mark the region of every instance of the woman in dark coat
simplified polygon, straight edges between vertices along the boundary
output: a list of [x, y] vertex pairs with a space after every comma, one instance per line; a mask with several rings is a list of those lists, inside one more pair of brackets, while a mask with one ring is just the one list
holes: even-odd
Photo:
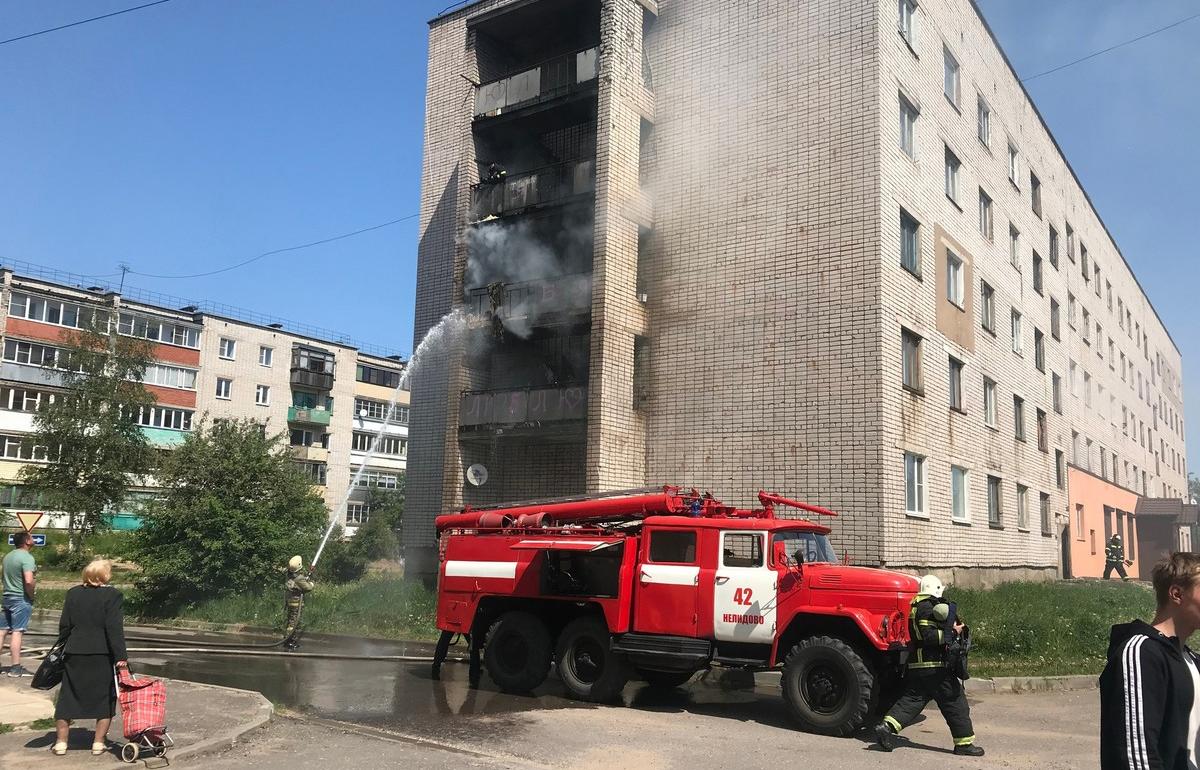
[[83, 584], [72, 588], [67, 592], [59, 624], [60, 635], [66, 635], [64, 673], [55, 711], [57, 740], [52, 751], [60, 756], [66, 752], [71, 720], [96, 719], [92, 755], [101, 755], [107, 750], [107, 733], [116, 710], [117, 698], [114, 680], [114, 666], [126, 666], [127, 656], [123, 627], [123, 593], [108, 585], [111, 578], [111, 563], [106, 560], [95, 560], [83, 570]]

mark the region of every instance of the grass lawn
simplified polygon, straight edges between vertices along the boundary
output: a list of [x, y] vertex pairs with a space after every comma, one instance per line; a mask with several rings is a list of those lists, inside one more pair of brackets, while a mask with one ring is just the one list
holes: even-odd
[[[1153, 613], [1154, 595], [1145, 584], [1093, 581], [1049, 583], [1009, 583], [990, 590], [948, 589], [947, 597], [958, 603], [960, 615], [970, 624], [975, 644], [970, 658], [973, 677], [1098, 674], [1104, 666], [1110, 625], [1140, 617], [1148, 620]], [[308, 631], [421, 641], [436, 640], [435, 617], [436, 596], [419, 585], [411, 585], [396, 577], [374, 576], [343, 585], [320, 584], [306, 600], [304, 622]], [[282, 589], [255, 596], [234, 596], [207, 602], [180, 612], [173, 620], [283, 628]], [[38, 607], [60, 608], [65, 589], [39, 590]], [[139, 609], [134, 595], [126, 605], [129, 620], [163, 621]]]

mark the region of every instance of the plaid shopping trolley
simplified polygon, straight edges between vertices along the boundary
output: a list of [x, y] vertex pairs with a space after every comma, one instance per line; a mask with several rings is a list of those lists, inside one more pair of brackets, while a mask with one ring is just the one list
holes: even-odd
[[157, 757], [165, 757], [168, 748], [174, 744], [166, 729], [166, 687], [163, 681], [154, 677], [134, 676], [125, 666], [116, 668], [116, 683], [123, 724], [123, 731], [126, 742], [122, 748], [122, 759], [129, 763], [136, 761], [141, 753], [147, 753]]

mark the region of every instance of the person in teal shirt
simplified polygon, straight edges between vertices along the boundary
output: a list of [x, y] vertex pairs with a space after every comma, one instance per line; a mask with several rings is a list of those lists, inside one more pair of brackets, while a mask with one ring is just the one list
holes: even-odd
[[34, 577], [36, 570], [36, 563], [30, 552], [33, 544], [32, 535], [24, 531], [14, 537], [15, 549], [5, 555], [1, 566], [3, 592], [0, 602], [1, 613], [0, 622], [0, 650], [2, 650], [5, 636], [8, 632], [12, 633], [10, 645], [13, 666], [7, 671], [10, 677], [32, 676], [32, 672], [21, 666], [21, 648], [24, 633], [27, 629], [31, 617], [35, 588]]

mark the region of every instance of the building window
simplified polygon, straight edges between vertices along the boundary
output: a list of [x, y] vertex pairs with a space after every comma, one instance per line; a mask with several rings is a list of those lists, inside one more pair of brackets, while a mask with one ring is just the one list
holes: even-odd
[[947, 147], [945, 147], [945, 195], [958, 206], [958, 196], [959, 172], [961, 164], [956, 155]]
[[963, 309], [965, 301], [964, 270], [963, 260], [951, 251], [947, 250], [947, 299], [958, 308]]
[[358, 503], [352, 502], [347, 504], [346, 515], [346, 524], [361, 525], [368, 522], [370, 514], [370, 505], [365, 503]]
[[964, 363], [950, 356], [949, 361], [949, 400], [950, 408], [960, 412], [965, 412], [963, 396], [963, 379]]
[[944, 92], [946, 97], [957, 109], [959, 105], [960, 83], [960, 65], [948, 48], [944, 46]]
[[[397, 436], [381, 435], [378, 440], [376, 448], [376, 454], [400, 457], [406, 456], [407, 440]], [[376, 438], [376, 434], [356, 431], [352, 433], [352, 451], [359, 452], [369, 452], [372, 444]]]
[[1032, 258], [1032, 281], [1034, 291], [1040, 295], [1044, 294], [1043, 269], [1043, 260], [1034, 250]]
[[1076, 301], [1074, 295], [1068, 292], [1068, 301], [1067, 318], [1069, 326], [1072, 328], [1076, 328]]
[[1082, 308], [1081, 313], [1082, 319], [1080, 331], [1081, 333], [1081, 338], [1084, 343], [1090, 345], [1091, 331], [1091, 318], [1090, 313], [1086, 308]]
[[1068, 259], [1072, 262], [1075, 262], [1075, 251], [1074, 247], [1075, 241], [1073, 228], [1068, 221], [1065, 225], [1066, 249]]
[[969, 503], [968, 499], [969, 481], [969, 473], [967, 469], [959, 466], [952, 466], [951, 470], [952, 490], [951, 500], [952, 504], [952, 517], [954, 521], [965, 522], [969, 520]]
[[326, 476], [327, 466], [325, 463], [313, 462], [297, 462], [295, 464], [300, 472], [314, 485], [322, 486], [326, 486]]
[[1092, 388], [1092, 379], [1090, 373], [1085, 371], [1083, 374], [1083, 393], [1085, 405], [1089, 407], [1092, 405], [1092, 400], [1091, 396]]
[[901, 266], [916, 276], [921, 276], [920, 259], [919, 222], [904, 210], [900, 209], [901, 238]]
[[1019, 396], [1014, 395], [1013, 400], [1014, 438], [1019, 441], [1026, 441], [1026, 436], [1024, 406], [1024, 399]]
[[979, 226], [981, 234], [990, 242], [993, 238], [993, 218], [992, 213], [993, 209], [992, 200], [981, 187], [979, 190]]
[[151, 364], [146, 367], [143, 377], [143, 383], [188, 390], [195, 390], [196, 386], [197, 371], [195, 370], [161, 364]]
[[1065, 454], [1062, 450], [1056, 449], [1055, 454], [1056, 485], [1060, 490], [1065, 489], [1066, 479], [1066, 467]]
[[1051, 522], [1050, 499], [1048, 494], [1044, 493], [1039, 493], [1039, 506], [1041, 521], [1041, 530], [1043, 535], [1052, 535]]
[[1088, 265], [1088, 252], [1085, 245], [1081, 241], [1079, 245], [1080, 247], [1080, 258], [1079, 262], [1082, 276], [1086, 284], [1091, 280], [1091, 276]]
[[1045, 453], [1049, 453], [1048, 440], [1048, 421], [1046, 411], [1037, 408], [1036, 413], [1037, 428], [1038, 446], [1039, 450]]
[[981, 143], [986, 146], [990, 146], [990, 108], [987, 103], [981, 95], [977, 95], [977, 135]]
[[1063, 410], [1062, 405], [1062, 396], [1061, 377], [1056, 373], [1052, 373], [1052, 401], [1053, 407], [1056, 413], [1062, 414]]
[[[371, 470], [366, 470], [359, 477], [355, 486], [362, 487], [375, 487], [389, 489], [398, 489], [400, 482], [400, 474], [395, 472], [383, 472]], [[351, 468], [352, 477], [357, 474], [357, 468]]]
[[1053, 226], [1049, 226], [1049, 260], [1052, 267], [1058, 270], [1059, 264], [1059, 233]]
[[925, 467], [925, 457], [912, 453], [905, 453], [905, 478], [906, 500], [906, 514], [913, 516], [926, 516]]
[[1039, 179], [1031, 170], [1030, 175], [1031, 206], [1034, 213], [1040, 218], [1042, 217], [1041, 184]]
[[294, 429], [290, 431], [289, 445], [293, 446], [306, 447], [318, 445], [324, 448], [328, 449], [329, 441], [329, 433], [317, 434], [310, 430]]
[[[378, 385], [390, 388], [398, 388], [400, 380], [400, 372], [359, 364], [356, 370], [356, 381]], [[332, 372], [332, 361], [329, 361], [329, 371]]]
[[1060, 310], [1060, 306], [1056, 299], [1050, 298], [1050, 311], [1051, 333], [1052, 337], [1056, 340], [1061, 340]]
[[1044, 335], [1040, 330], [1035, 327], [1034, 330], [1035, 354], [1035, 366], [1039, 372], [1045, 372], [1045, 352]]
[[1019, 530], [1027, 531], [1029, 529], [1028, 512], [1028, 488], [1022, 485], [1016, 484], [1017, 502], [1017, 525]]
[[902, 365], [903, 385], [910, 389], [920, 392], [923, 388], [921, 362], [921, 337], [906, 329], [902, 329]]
[[136, 417], [137, 424], [144, 427], [161, 428], [184, 431], [191, 431], [193, 412], [188, 410], [155, 406], [153, 407], [141, 407]]
[[227, 400], [231, 398], [232, 385], [232, 380], [225, 378], [217, 378], [216, 383], [216, 398], [224, 400]]
[[1000, 478], [988, 475], [987, 485], [988, 522], [990, 526], [998, 528], [1002, 527], [1002, 512], [1001, 507], [1002, 503], [1001, 482]]
[[236, 341], [231, 339], [221, 337], [219, 343], [219, 358], [227, 360], [235, 360], [236, 346]]
[[903, 152], [911, 158], [915, 159], [915, 126], [919, 114], [916, 108], [902, 94], [899, 96], [900, 118], [899, 145]]
[[265, 367], [271, 367], [273, 360], [273, 349], [270, 347], [260, 346], [259, 359], [259, 365]]
[[898, 9], [898, 30], [900, 34], [910, 47], [915, 47], [915, 21], [917, 6], [915, 0], [899, 0]]
[[1010, 223], [1009, 233], [1010, 235], [1010, 262], [1012, 266], [1020, 270], [1019, 243], [1020, 233], [1018, 229]]
[[256, 405], [265, 406], [269, 406], [270, 402], [270, 386], [260, 384], [256, 386], [255, 401]]
[[649, 337], [644, 335], [635, 335], [633, 340], [632, 383], [632, 409], [641, 410], [649, 407], [651, 395], [651, 351]]
[[985, 280], [981, 284], [981, 324], [983, 329], [995, 335], [995, 305], [994, 290]]
[[1014, 186], [1019, 186], [1018, 182], [1019, 178], [1019, 154], [1017, 149], [1011, 142], [1008, 146], [1008, 166], [1009, 178]]
[[1022, 320], [1021, 313], [1014, 308], [1011, 312], [1012, 353], [1023, 354]]
[[983, 386], [984, 390], [984, 419], [985, 425], [994, 428], [997, 426], [997, 407], [996, 384], [994, 381], [988, 378], [984, 378]]

